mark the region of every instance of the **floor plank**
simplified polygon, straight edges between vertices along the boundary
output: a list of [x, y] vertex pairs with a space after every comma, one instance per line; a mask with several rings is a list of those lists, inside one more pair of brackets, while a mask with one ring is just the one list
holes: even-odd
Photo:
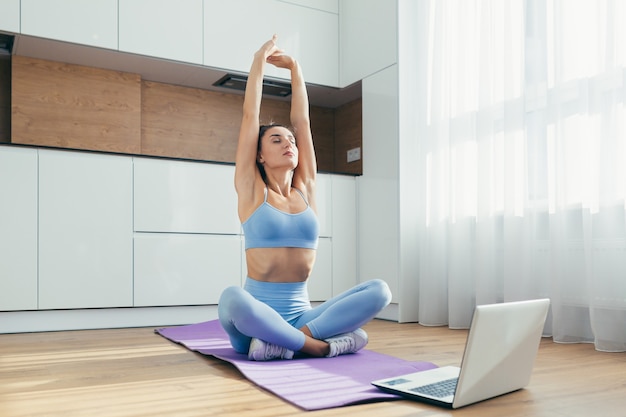
[[[622, 353], [601, 353], [588, 344], [559, 345], [546, 338], [542, 340], [530, 385], [526, 389], [454, 411], [406, 400], [359, 405], [311, 412], [304, 411], [259, 388], [247, 380], [232, 366], [219, 360], [193, 353], [155, 334], [152, 328], [142, 328], [0, 335], [0, 415], [13, 417], [72, 416], [239, 416], [353, 416], [421, 417], [426, 416], [523, 416], [570, 417], [594, 415], [622, 416], [626, 407], [626, 355]], [[441, 366], [460, 364], [467, 331], [376, 320], [366, 326], [370, 339], [369, 349], [414, 361], [431, 361]]]

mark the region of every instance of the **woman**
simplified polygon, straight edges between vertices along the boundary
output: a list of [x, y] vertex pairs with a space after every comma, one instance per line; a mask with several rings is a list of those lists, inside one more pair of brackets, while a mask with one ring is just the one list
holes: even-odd
[[[316, 214], [315, 183], [317, 169], [308, 111], [309, 103], [302, 72], [298, 62], [277, 47], [275, 35], [255, 53], [246, 87], [243, 108], [243, 116], [236, 155], [235, 186], [238, 197], [238, 213], [244, 232], [246, 247], [247, 277], [244, 288], [228, 287], [219, 300], [218, 313], [221, 324], [228, 334], [232, 345], [237, 352], [247, 353], [250, 360], [290, 359], [298, 352], [319, 357], [331, 357], [360, 350], [367, 344], [367, 335], [360, 327], [369, 321], [390, 302], [391, 295], [385, 281], [373, 280], [362, 284], [314, 308], [310, 306], [306, 283], [314, 264], [318, 239], [319, 226]], [[290, 116], [294, 132], [281, 125], [260, 126], [259, 122], [264, 68], [266, 63], [289, 70], [291, 75], [292, 95]]]

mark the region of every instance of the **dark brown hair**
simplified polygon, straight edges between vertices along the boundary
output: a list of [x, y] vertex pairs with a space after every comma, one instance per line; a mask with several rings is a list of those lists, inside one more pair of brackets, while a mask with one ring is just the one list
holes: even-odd
[[[262, 145], [262, 138], [268, 129], [275, 127], [282, 127], [287, 129], [291, 131], [291, 129], [286, 126], [272, 122], [268, 124], [260, 126], [259, 131], [257, 147], [257, 155], [260, 153]], [[259, 162], [257, 157], [256, 163], [262, 178], [265, 183], [267, 183], [267, 176], [263, 165]]]

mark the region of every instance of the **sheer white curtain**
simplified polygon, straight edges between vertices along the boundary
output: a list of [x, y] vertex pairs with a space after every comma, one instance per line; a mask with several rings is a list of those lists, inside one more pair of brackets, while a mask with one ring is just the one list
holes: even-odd
[[552, 309], [545, 331], [560, 342], [594, 342], [597, 350], [626, 351], [626, 0], [433, 0], [428, 2], [428, 24], [421, 28], [424, 47], [417, 52], [419, 62], [426, 66], [423, 94], [427, 116], [419, 131], [422, 206], [420, 212], [420, 284], [419, 315], [422, 324], [467, 328], [475, 304], [545, 297], [552, 298]]

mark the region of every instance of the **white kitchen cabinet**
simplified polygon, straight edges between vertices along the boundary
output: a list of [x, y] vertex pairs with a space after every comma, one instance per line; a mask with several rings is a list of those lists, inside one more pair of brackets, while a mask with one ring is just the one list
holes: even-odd
[[319, 241], [316, 257], [316, 262], [308, 281], [308, 290], [311, 301], [325, 301], [333, 296], [333, 287], [332, 283], [333, 278], [332, 263], [332, 242], [330, 238], [320, 238]]
[[119, 50], [121, 51], [197, 64], [203, 64], [203, 0], [180, 0], [175, 2], [170, 0], [119, 0]]
[[134, 294], [134, 306], [160, 306], [217, 304], [221, 293], [226, 287], [241, 284], [241, 236], [192, 234], [136, 233], [135, 238], [134, 251], [135, 255]]
[[4, 31], [18, 33], [20, 32], [20, 0], [0, 0], [0, 31]]
[[21, 33], [27, 35], [110, 49], [118, 49], [118, 0], [91, 0], [87, 1], [71, 0], [21, 0]]
[[339, 0], [281, 0], [281, 1], [315, 9], [321, 10], [332, 13], [338, 14], [339, 10]]
[[215, 234], [240, 234], [241, 229], [237, 214], [237, 200], [234, 185], [234, 167], [226, 165], [143, 158], [134, 158], [134, 230], [138, 232], [208, 233]]
[[340, 43], [339, 51], [340, 59], [339, 65], [340, 71], [340, 79], [339, 86], [344, 87], [350, 85], [392, 65], [397, 63], [397, 40], [398, 32], [397, 1], [381, 0], [340, 0], [340, 25], [341, 30], [338, 38]]
[[332, 288], [333, 295], [337, 295], [354, 286], [358, 283], [357, 262], [357, 211], [356, 178], [351, 176], [333, 175], [332, 180], [332, 193], [330, 199], [332, 203], [332, 271], [333, 275]]
[[[384, 279], [389, 285], [395, 302], [400, 297], [399, 276], [399, 211], [398, 207], [399, 195], [399, 179], [398, 172], [399, 148], [397, 139], [398, 135], [398, 106], [397, 67], [393, 66], [363, 80], [363, 148], [367, 155], [363, 160], [363, 177], [357, 177], [359, 217], [358, 225], [360, 281], [377, 278]], [[388, 140], [380, 140], [381, 137], [391, 138]]]
[[332, 186], [333, 176], [328, 174], [318, 174], [316, 182], [316, 198], [317, 214], [320, 226], [319, 236], [323, 237], [328, 237], [332, 236]]
[[132, 273], [133, 257], [132, 238], [132, 158], [101, 154], [46, 150], [39, 150], [39, 309], [58, 309], [122, 307], [132, 306]]
[[320, 225], [319, 240], [315, 265], [308, 282], [308, 290], [312, 301], [324, 301], [334, 296], [333, 291], [334, 273], [333, 268], [334, 250], [334, 239], [333, 220], [334, 216], [333, 207], [333, 184], [336, 176], [329, 174], [320, 174], [317, 176], [316, 187], [317, 214]]
[[[338, 14], [277, 0], [235, 0], [220, 2], [205, 0], [204, 15], [204, 65], [248, 73], [254, 54], [265, 41], [270, 39], [275, 32], [278, 36], [278, 44], [286, 53], [295, 57], [302, 66], [305, 80], [310, 83], [331, 86], [338, 86], [339, 69], [338, 56], [339, 51], [338, 36], [339, 31]], [[288, 71], [268, 65], [266, 69], [266, 75], [273, 78], [289, 79]], [[224, 41], [226, 35], [228, 42]]]
[[0, 226], [0, 311], [19, 310], [32, 310], [37, 308], [37, 150], [33, 149], [0, 146]]

